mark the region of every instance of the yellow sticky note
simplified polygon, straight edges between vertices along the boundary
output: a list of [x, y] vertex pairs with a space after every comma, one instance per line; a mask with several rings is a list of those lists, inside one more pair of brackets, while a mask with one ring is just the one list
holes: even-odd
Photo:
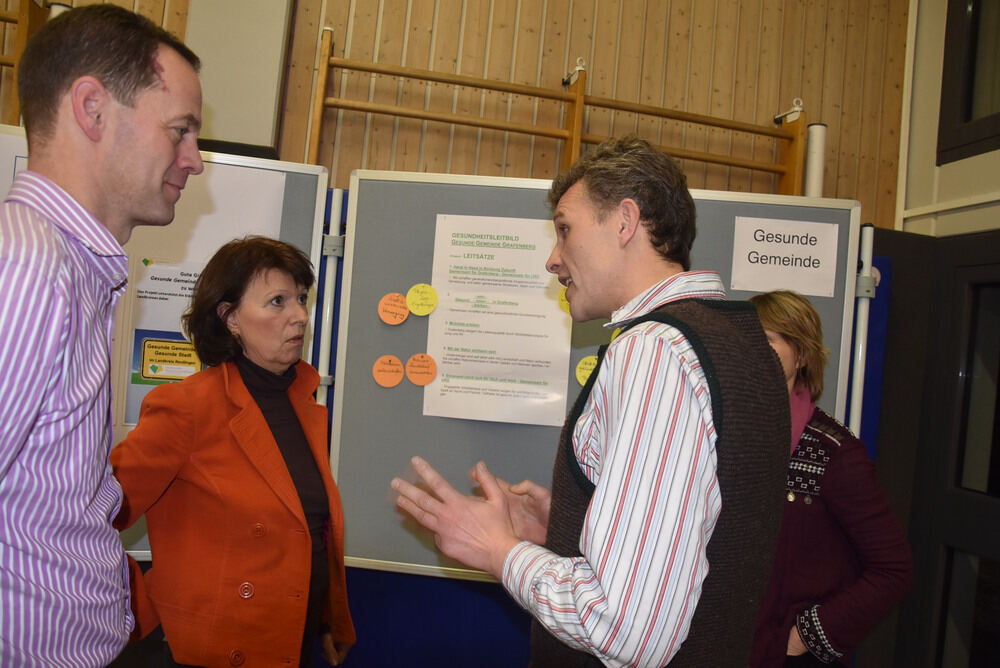
[[558, 297], [559, 305], [562, 310], [568, 314], [570, 314], [570, 305], [568, 300], [566, 297], [567, 287], [563, 286], [560, 291]]
[[438, 303], [438, 296], [435, 289], [431, 285], [424, 283], [419, 283], [412, 286], [407, 293], [406, 298], [406, 302], [409, 309], [414, 315], [421, 316], [425, 316], [432, 312], [436, 307]]
[[577, 365], [575, 371], [576, 379], [581, 386], [585, 385], [591, 374], [596, 367], [598, 359], [596, 355], [589, 355], [581, 359]]

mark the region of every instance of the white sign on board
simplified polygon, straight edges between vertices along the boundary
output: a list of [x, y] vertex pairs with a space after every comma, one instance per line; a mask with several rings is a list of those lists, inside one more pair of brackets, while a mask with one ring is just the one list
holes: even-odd
[[837, 262], [838, 229], [836, 224], [744, 217], [735, 217], [731, 289], [760, 292], [778, 289], [792, 289], [804, 295], [834, 297]]

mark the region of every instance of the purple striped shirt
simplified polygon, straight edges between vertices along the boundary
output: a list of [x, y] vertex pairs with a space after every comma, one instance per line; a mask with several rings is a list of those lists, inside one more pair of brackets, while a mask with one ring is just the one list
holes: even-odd
[[0, 394], [6, 400], [0, 414], [0, 666], [104, 666], [119, 654], [134, 623], [129, 607], [128, 571], [122, 544], [111, 523], [121, 504], [121, 489], [111, 473], [109, 454], [112, 440], [110, 354], [115, 306], [125, 290], [128, 263], [123, 250], [108, 230], [60, 187], [38, 174], [26, 170], [17, 176], [0, 210]]
[[[563, 558], [529, 541], [520, 543], [506, 557], [502, 581], [509, 592], [547, 628], [567, 644], [591, 653], [608, 666], [664, 666], [686, 638], [708, 568], [705, 550], [722, 506], [716, 475], [715, 432], [706, 377], [689, 342], [675, 327], [653, 321], [636, 325], [609, 346], [592, 391], [572, 433], [574, 451], [582, 471], [596, 487], [583, 526], [580, 543], [582, 558]], [[615, 312], [608, 327], [617, 327], [667, 303], [684, 298], [724, 299], [724, 288], [715, 272], [686, 272], [664, 279]]]

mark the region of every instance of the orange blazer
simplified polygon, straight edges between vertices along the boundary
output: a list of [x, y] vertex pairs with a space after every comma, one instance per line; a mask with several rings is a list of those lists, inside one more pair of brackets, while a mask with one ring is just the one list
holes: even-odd
[[[232, 362], [203, 370], [181, 382], [155, 387], [144, 399], [136, 428], [111, 453], [112, 468], [124, 491], [123, 506], [114, 524], [123, 530], [145, 513], [154, 566], [132, 587], [139, 635], [145, 636], [160, 622], [176, 662], [208, 666], [272, 666], [298, 662], [305, 620], [310, 574], [311, 540], [299, 497], [271, 431]], [[323, 478], [329, 500], [331, 524], [328, 540], [330, 587], [327, 619], [335, 641], [354, 643], [355, 634], [348, 606], [343, 558], [343, 516], [338, 489], [332, 478], [328, 460], [326, 410], [312, 399], [320, 377], [312, 367], [301, 361], [296, 366], [297, 377], [287, 391]]]

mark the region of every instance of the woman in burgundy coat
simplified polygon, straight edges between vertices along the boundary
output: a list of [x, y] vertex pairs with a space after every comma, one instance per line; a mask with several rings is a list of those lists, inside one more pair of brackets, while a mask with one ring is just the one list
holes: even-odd
[[774, 568], [758, 621], [751, 666], [808, 666], [835, 663], [849, 665], [853, 648], [905, 594], [913, 574], [909, 545], [882, 491], [864, 444], [814, 403], [821, 395], [827, 351], [823, 348], [820, 318], [808, 299], [789, 291], [774, 291], [752, 297], [768, 339], [781, 361], [789, 391], [791, 418], [790, 460], [784, 496], [785, 502]]

